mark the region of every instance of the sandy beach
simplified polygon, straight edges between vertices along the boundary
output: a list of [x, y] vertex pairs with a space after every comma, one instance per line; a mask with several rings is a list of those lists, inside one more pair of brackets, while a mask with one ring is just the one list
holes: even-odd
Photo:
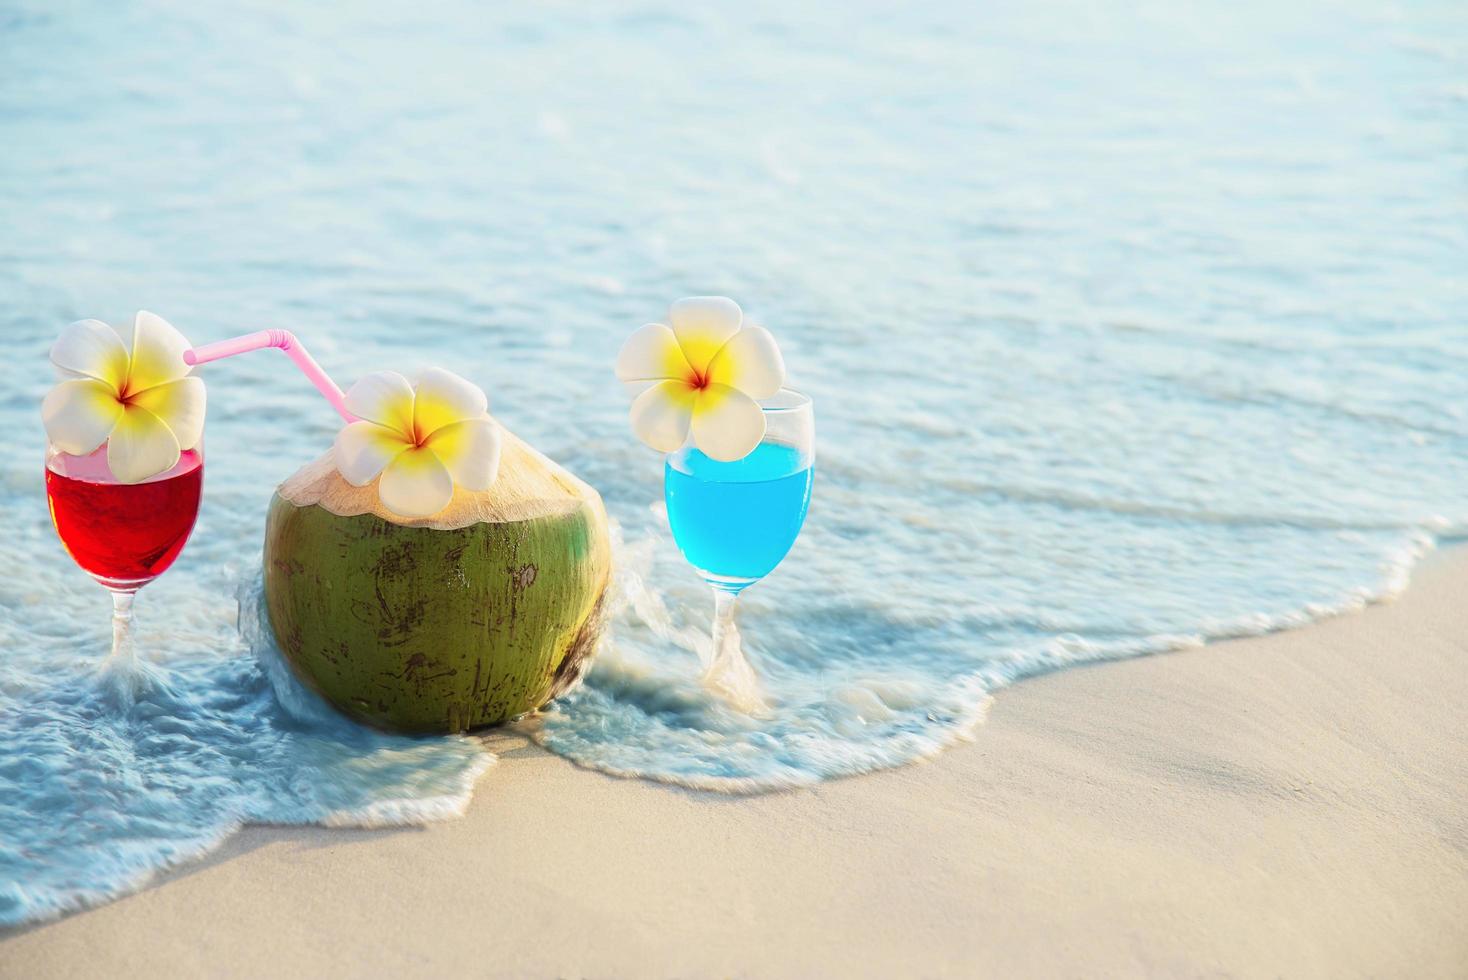
[[1462, 712], [1468, 697], [1468, 555], [1460, 550], [1428, 559], [1400, 600], [1293, 632], [1049, 675], [1002, 692], [974, 741], [927, 764], [792, 792], [745, 798], [696, 793], [584, 771], [516, 737], [493, 736], [502, 761], [484, 777], [466, 819], [420, 830], [370, 831], [249, 827], [208, 860], [170, 874], [141, 894], [3, 937], [0, 970], [5, 977], [122, 976], [757, 976], [874, 975], [1463, 976], [1468, 966], [1468, 748]]

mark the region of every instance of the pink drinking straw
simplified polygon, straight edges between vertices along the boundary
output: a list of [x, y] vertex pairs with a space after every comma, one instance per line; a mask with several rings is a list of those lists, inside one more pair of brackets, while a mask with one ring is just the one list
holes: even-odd
[[252, 351], [271, 348], [280, 349], [289, 357], [346, 421], [351, 422], [358, 420], [345, 406], [343, 393], [290, 331], [270, 329], [217, 342], [185, 351], [183, 357], [187, 364], [196, 365]]

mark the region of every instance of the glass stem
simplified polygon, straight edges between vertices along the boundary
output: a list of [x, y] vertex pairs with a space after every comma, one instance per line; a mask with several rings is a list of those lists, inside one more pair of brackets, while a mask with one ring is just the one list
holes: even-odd
[[721, 589], [713, 588], [715, 604], [712, 628], [712, 656], [707, 673], [711, 675], [723, 672], [732, 662], [743, 659], [739, 633], [733, 617], [738, 595]]
[[134, 674], [137, 664], [133, 633], [133, 614], [132, 609], [135, 596], [135, 591], [112, 590], [113, 603], [113, 636], [111, 666], [125, 676]]
[[734, 619], [737, 593], [714, 587], [715, 606], [712, 630], [712, 651], [704, 677], [705, 684], [725, 697], [741, 710], [753, 712], [765, 706], [758, 679], [742, 651], [739, 631]]

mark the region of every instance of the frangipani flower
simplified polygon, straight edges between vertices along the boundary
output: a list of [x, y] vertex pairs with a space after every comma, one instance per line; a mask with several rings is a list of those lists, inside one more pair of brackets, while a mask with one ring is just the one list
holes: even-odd
[[364, 486], [379, 478], [378, 497], [391, 512], [407, 517], [429, 517], [451, 502], [455, 484], [473, 492], [487, 489], [497, 477], [502, 442], [497, 424], [487, 415], [487, 398], [481, 389], [449, 371], [431, 367], [413, 382], [394, 371], [377, 372], [360, 379], [345, 395], [345, 407], [360, 419], [340, 430], [334, 444], [335, 463], [342, 476], [354, 486]]
[[130, 344], [124, 342], [119, 330], [92, 318], [69, 325], [50, 349], [50, 359], [64, 379], [49, 391], [42, 404], [43, 423], [50, 443], [65, 454], [88, 455], [107, 442], [107, 462], [114, 477], [124, 483], [139, 483], [176, 466], [182, 452], [196, 447], [202, 435], [206, 404], [205, 385], [192, 375], [182, 356], [191, 344], [163, 318], [142, 310], [134, 316]]
[[682, 448], [691, 433], [694, 445], [711, 458], [726, 462], [747, 456], [764, 437], [766, 420], [757, 400], [774, 396], [784, 383], [784, 362], [772, 335], [763, 327], [744, 323], [741, 308], [729, 298], [709, 296], [684, 298], [671, 305], [667, 324], [649, 323], [634, 333], [621, 348], [616, 364], [616, 376], [625, 383], [646, 385], [632, 403], [630, 414], [633, 430], [642, 441], [663, 453]]

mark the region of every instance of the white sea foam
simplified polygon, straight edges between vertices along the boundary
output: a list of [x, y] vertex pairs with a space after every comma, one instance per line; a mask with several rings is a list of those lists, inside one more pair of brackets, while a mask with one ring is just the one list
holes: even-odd
[[[115, 695], [115, 684], [136, 679], [110, 677], [97, 669], [96, 647], [79, 649], [62, 637], [40, 646], [13, 646], [15, 624], [8, 625], [0, 702], [0, 926], [47, 918], [139, 888], [161, 870], [207, 853], [246, 822], [368, 827], [423, 823], [462, 815], [476, 779], [495, 759], [474, 738], [410, 739], [373, 733], [341, 718], [283, 672], [278, 652], [259, 624], [259, 585], [241, 596], [241, 620], [249, 650], [227, 635], [202, 644], [184, 628], [144, 632], [144, 647], [156, 657], [160, 640], [171, 650], [121, 701]], [[74, 617], [80, 609], [63, 598], [46, 616]], [[97, 600], [95, 586], [81, 595]]]
[[[50, 381], [44, 351], [67, 320], [154, 308], [200, 342], [270, 326], [293, 329], [341, 383], [383, 368], [442, 363], [486, 386], [502, 422], [600, 488], [621, 529], [618, 619], [584, 687], [524, 725], [551, 750], [596, 769], [733, 792], [803, 785], [927, 757], [970, 734], [996, 689], [1037, 672], [1287, 628], [1396, 594], [1435, 538], [1468, 535], [1468, 344], [1461, 82], [1440, 52], [1465, 49], [1468, 27], [1451, 7], [1395, 10], [1397, 45], [1378, 45], [1376, 8], [1349, 2], [1327, 21], [1280, 3], [1216, 3], [1099, 17], [1084, 3], [857, 8], [756, 2], [733, 17], [692, 10], [564, 8], [529, 25], [517, 11], [450, 2], [431, 21], [393, 6], [347, 13], [302, 4], [221, 15], [206, 7], [19, 2], [0, 15], [10, 72], [0, 91], [0, 283], [7, 301], [0, 311], [0, 517], [0, 850], [0, 922], [25, 922], [114, 896], [211, 849], [246, 821], [388, 824], [454, 816], [491, 757], [474, 739], [396, 740], [347, 724], [291, 679], [253, 615], [264, 508], [274, 485], [329, 444], [338, 421], [310, 387], [270, 353], [211, 365], [204, 509], [179, 564], [139, 596], [140, 648], [164, 679], [124, 709], [97, 675], [109, 637], [106, 596], [65, 558], [45, 514], [37, 407]], [[780, 338], [795, 384], [816, 399], [818, 460], [811, 519], [787, 562], [741, 600], [741, 630], [771, 694], [771, 713], [751, 719], [709, 701], [695, 680], [712, 602], [667, 537], [658, 458], [632, 440], [610, 367], [622, 338], [681, 294], [733, 294]]]

